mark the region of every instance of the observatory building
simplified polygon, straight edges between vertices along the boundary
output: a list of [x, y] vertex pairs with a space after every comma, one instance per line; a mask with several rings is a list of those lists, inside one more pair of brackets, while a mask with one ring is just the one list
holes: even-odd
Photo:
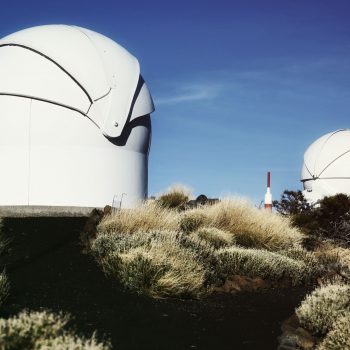
[[102, 207], [122, 200], [123, 207], [130, 207], [147, 196], [148, 155], [151, 135], [150, 113], [154, 111], [152, 99], [141, 75], [138, 60], [115, 42], [104, 36], [84, 28], [64, 25], [46, 25], [19, 31], [0, 40], [0, 206], [49, 206], [72, 207]]
[[304, 190], [303, 192], [306, 199], [310, 202], [314, 203], [326, 196], [331, 196], [340, 193], [344, 193], [350, 196], [350, 129], [342, 129], [330, 133], [323, 136], [318, 139], [309, 146], [304, 155], [304, 162], [301, 173], [301, 181], [303, 182]]

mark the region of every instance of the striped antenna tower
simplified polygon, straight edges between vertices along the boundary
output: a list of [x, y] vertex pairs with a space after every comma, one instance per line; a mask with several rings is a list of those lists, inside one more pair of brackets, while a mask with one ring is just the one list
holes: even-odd
[[267, 173], [267, 190], [265, 196], [265, 202], [264, 206], [266, 210], [272, 211], [272, 196], [270, 188], [271, 188], [271, 174], [269, 170]]

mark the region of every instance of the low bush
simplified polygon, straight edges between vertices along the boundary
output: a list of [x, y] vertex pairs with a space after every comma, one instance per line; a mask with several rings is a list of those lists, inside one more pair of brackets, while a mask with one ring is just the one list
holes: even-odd
[[153, 296], [180, 296], [184, 295], [191, 296], [198, 296], [204, 292], [205, 275], [206, 271], [197, 255], [189, 249], [184, 249], [180, 238], [181, 234], [174, 232], [156, 232], [139, 232], [133, 235], [124, 235], [100, 234], [92, 246], [92, 251], [95, 256], [101, 265], [106, 274], [117, 277], [124, 286], [138, 293], [142, 293]]
[[205, 214], [201, 211], [195, 210], [190, 210], [183, 212], [179, 218], [179, 227], [182, 232], [186, 233], [190, 233], [197, 230], [207, 222]]
[[334, 256], [330, 257], [320, 254], [316, 254], [305, 249], [301, 247], [295, 247], [280, 251], [279, 250], [279, 254], [295, 260], [300, 261], [304, 263], [303, 269], [303, 273], [306, 280], [315, 279], [323, 275], [329, 270], [331, 266], [333, 267], [332, 272], [336, 269], [334, 266], [338, 267], [339, 263], [339, 259]]
[[176, 185], [172, 187], [171, 187], [167, 192], [159, 196], [156, 200], [159, 205], [164, 208], [173, 209], [185, 209], [186, 205], [188, 202], [191, 196], [191, 191], [186, 187], [182, 185]]
[[259, 277], [274, 280], [279, 280], [283, 278], [289, 278], [295, 285], [311, 278], [310, 272], [308, 266], [301, 260], [294, 259], [283, 255], [265, 250], [257, 249], [248, 249], [234, 246], [232, 247], [219, 249], [216, 253], [217, 261], [218, 261], [216, 270], [220, 278], [224, 280], [231, 275], [241, 275], [251, 277]]
[[61, 314], [55, 314], [47, 311], [35, 312], [22, 311], [21, 313], [6, 320], [0, 318], [0, 348], [3, 350], [33, 350], [31, 349], [41, 350], [108, 350], [111, 346], [99, 343], [95, 340], [94, 336], [89, 339], [81, 338], [65, 330], [64, 328], [69, 320], [69, 316]]
[[335, 322], [331, 329], [322, 341], [317, 348], [317, 350], [350, 350], [350, 312], [347, 312], [341, 317], [337, 320]]
[[203, 227], [196, 231], [195, 234], [196, 235], [201, 239], [207, 242], [215, 248], [221, 248], [221, 247], [233, 245], [235, 242], [235, 237], [232, 233], [221, 230], [214, 227]]
[[331, 330], [336, 321], [343, 317], [349, 311], [350, 293], [350, 286], [349, 286], [339, 282], [321, 286], [319, 287], [306, 297], [299, 307], [296, 309], [296, 313], [302, 326], [316, 334], [320, 335], [324, 335]]

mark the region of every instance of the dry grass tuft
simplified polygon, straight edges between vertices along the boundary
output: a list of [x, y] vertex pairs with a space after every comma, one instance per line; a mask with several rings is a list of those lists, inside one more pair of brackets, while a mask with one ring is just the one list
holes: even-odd
[[64, 328], [67, 324], [70, 318], [66, 315], [60, 314], [56, 314], [45, 311], [39, 312], [34, 312], [22, 311], [21, 313], [6, 320], [0, 318], [0, 348], [6, 350], [26, 350], [30, 349], [43, 350], [108, 350], [111, 346], [98, 343], [95, 339], [93, 335], [91, 339], [80, 338], [72, 333], [67, 332]]
[[204, 227], [197, 230], [194, 234], [197, 236], [201, 239], [207, 242], [215, 248], [221, 248], [225, 246], [229, 246], [235, 244], [235, 237], [232, 233], [218, 229], [214, 227]]
[[105, 233], [129, 234], [137, 232], [137, 231], [148, 232], [155, 230], [169, 230], [169, 231], [177, 229], [178, 225], [178, 218], [176, 212], [160, 207], [157, 203], [149, 202], [133, 209], [124, 209], [104, 218], [98, 227], [98, 230]]
[[323, 242], [319, 248], [315, 250], [315, 255], [321, 260], [337, 269], [341, 270], [346, 273], [349, 273], [350, 269], [350, 249], [337, 246], [329, 242]]
[[319, 287], [310, 294], [305, 299], [296, 310], [296, 313], [302, 326], [316, 334], [324, 335], [331, 330], [335, 322], [349, 312], [350, 292], [350, 286], [339, 282]]
[[188, 187], [178, 184], [180, 185], [173, 185], [173, 186], [169, 188], [167, 192], [159, 196], [156, 201], [161, 207], [171, 209], [183, 209], [189, 200], [192, 196], [192, 192]]
[[203, 225], [214, 227], [235, 235], [237, 244], [247, 247], [261, 248], [273, 251], [288, 248], [294, 245], [299, 245], [303, 237], [302, 233], [297, 229], [292, 227], [289, 219], [254, 207], [248, 202], [244, 200], [234, 199], [227, 199], [213, 205], [205, 206], [187, 211], [186, 215], [204, 215]]

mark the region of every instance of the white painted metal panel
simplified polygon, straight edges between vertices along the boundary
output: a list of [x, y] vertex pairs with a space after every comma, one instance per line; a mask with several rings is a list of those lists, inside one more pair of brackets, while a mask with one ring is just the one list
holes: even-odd
[[[101, 207], [112, 204], [113, 197], [125, 193], [123, 200], [123, 206], [133, 205], [135, 201], [143, 198], [147, 192], [147, 154], [124, 149], [124, 147], [117, 147], [105, 138], [93, 124], [73, 111], [61, 108], [56, 106], [33, 101], [31, 126], [30, 183], [30, 205]], [[53, 126], [55, 130], [54, 135], [51, 133]], [[134, 130], [130, 138], [138, 131]]]
[[98, 98], [105, 94], [109, 90], [109, 86], [100, 58], [97, 53], [95, 48], [88, 37], [74, 26], [60, 25], [45, 25], [22, 30], [7, 36], [0, 40], [0, 45], [7, 44], [14, 44], [23, 45], [38, 51], [52, 59], [65, 69], [69, 73], [86, 89], [93, 100]]
[[0, 205], [28, 205], [29, 162], [29, 137], [30, 109], [31, 101], [28, 99], [19, 99], [14, 97], [4, 96], [0, 96], [0, 160], [1, 164], [0, 179]]
[[21, 95], [45, 100], [60, 104], [74, 108], [84, 113], [88, 110], [90, 103], [83, 91], [75, 82], [56, 65], [42, 56], [32, 51], [14, 46], [0, 47], [0, 94], [4, 93], [6, 94]]
[[151, 114], [154, 110], [154, 104], [148, 88], [146, 84], [144, 83], [134, 104], [130, 120], [132, 120], [136, 118], [144, 115]]
[[108, 38], [99, 34], [83, 28], [78, 28], [82, 31], [90, 38], [99, 54], [103, 64], [111, 90], [110, 94], [111, 96], [109, 108], [110, 112], [106, 117], [102, 126], [102, 130], [104, 134], [110, 137], [117, 137], [121, 134], [128, 117], [139, 79], [140, 73], [140, 68], [137, 59], [120, 46]]
[[[65, 88], [68, 83], [56, 78], [56, 73], [44, 74], [41, 70], [38, 74], [39, 64], [39, 58], [32, 58], [36, 55], [41, 58], [41, 65], [44, 61], [44, 66], [48, 68], [50, 63], [63, 73], [76, 85], [75, 90], [79, 87], [81, 91], [89, 101], [88, 108], [81, 108], [83, 112], [88, 114], [91, 120], [100, 127], [104, 135], [108, 137], [120, 137], [131, 112], [134, 100], [138, 96], [133, 114], [133, 118], [151, 113], [154, 109], [153, 102], [146, 86], [142, 87], [140, 95], [138, 89], [138, 84], [140, 77], [140, 68], [137, 59], [119, 45], [107, 37], [86, 29], [78, 27], [61, 25], [49, 25], [26, 29], [10, 35], [0, 40], [0, 48], [17, 47], [5, 45], [18, 45], [27, 52], [21, 54], [29, 57], [19, 57], [17, 53], [12, 55], [22, 62], [22, 67], [20, 71], [27, 80], [22, 82], [21, 89], [26, 91], [30, 89], [35, 93], [35, 97], [45, 99], [50, 98], [54, 101], [58, 101], [63, 105], [73, 106], [82, 104], [81, 99], [76, 97], [77, 93], [71, 94], [70, 90]], [[18, 64], [14, 66], [4, 61], [3, 70], [10, 68], [9, 76], [17, 69]], [[30, 77], [38, 75], [43, 79], [36, 81]], [[42, 91], [41, 85], [47, 86], [48, 91]], [[50, 84], [53, 79], [57, 84]], [[93, 106], [94, 102], [99, 106]]]

